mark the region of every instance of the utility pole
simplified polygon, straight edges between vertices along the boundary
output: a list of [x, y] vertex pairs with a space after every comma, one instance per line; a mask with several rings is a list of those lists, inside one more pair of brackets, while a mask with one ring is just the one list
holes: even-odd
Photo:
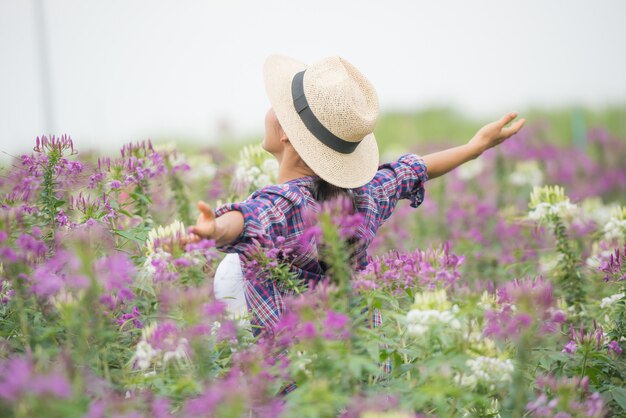
[[39, 68], [41, 87], [42, 104], [44, 113], [44, 128], [47, 134], [54, 134], [55, 124], [52, 94], [52, 89], [50, 73], [51, 68], [49, 60], [48, 49], [48, 41], [46, 37], [47, 31], [44, 10], [43, 0], [33, 0], [36, 38], [39, 60]]

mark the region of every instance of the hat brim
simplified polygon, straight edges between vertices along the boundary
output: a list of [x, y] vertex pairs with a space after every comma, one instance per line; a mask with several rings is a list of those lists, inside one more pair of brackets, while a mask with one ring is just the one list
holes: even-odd
[[379, 152], [376, 139], [373, 133], [366, 136], [352, 153], [344, 154], [333, 150], [325, 145], [312, 135], [300, 118], [294, 107], [291, 90], [292, 80], [295, 74], [306, 69], [306, 65], [289, 57], [273, 55], [266, 60], [263, 71], [264, 81], [267, 94], [278, 120], [293, 146], [305, 163], [320, 177], [327, 182], [342, 188], [356, 188], [364, 185], [373, 179], [379, 164]]

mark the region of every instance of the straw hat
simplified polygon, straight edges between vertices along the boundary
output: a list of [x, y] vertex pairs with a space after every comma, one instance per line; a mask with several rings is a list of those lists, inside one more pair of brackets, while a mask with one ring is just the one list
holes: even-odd
[[267, 93], [278, 120], [293, 146], [303, 160], [316, 174], [329, 183], [344, 188], [356, 188], [368, 183], [375, 175], [379, 162], [379, 152], [373, 132], [379, 113], [379, 103], [374, 87], [355, 67], [344, 59], [336, 56], [323, 59], [308, 66], [289, 57], [273, 55], [266, 60], [264, 67], [264, 80]]

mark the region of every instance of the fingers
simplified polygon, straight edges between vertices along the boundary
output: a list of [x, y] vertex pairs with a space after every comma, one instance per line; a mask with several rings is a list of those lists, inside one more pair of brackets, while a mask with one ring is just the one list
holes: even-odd
[[502, 129], [502, 133], [505, 138], [507, 138], [513, 135], [519, 131], [522, 128], [526, 121], [526, 119], [520, 119], [520, 120], [516, 122], [508, 128], [504, 128]]
[[208, 220], [212, 220], [215, 219], [215, 214], [212, 208], [204, 202], [200, 200], [197, 204], [197, 206], [202, 215], [204, 215]]
[[502, 128], [517, 117], [519, 113], [515, 112], [510, 112], [503, 116], [498, 122], [501, 128]]
[[203, 224], [199, 224], [189, 227], [188, 231], [190, 235], [194, 235], [198, 237], [199, 239], [203, 238], [207, 238], [212, 233], [212, 229], [211, 226], [205, 223], [201, 223]]
[[185, 238], [186, 243], [198, 243], [201, 239], [198, 235], [192, 232], [187, 235], [186, 240]]

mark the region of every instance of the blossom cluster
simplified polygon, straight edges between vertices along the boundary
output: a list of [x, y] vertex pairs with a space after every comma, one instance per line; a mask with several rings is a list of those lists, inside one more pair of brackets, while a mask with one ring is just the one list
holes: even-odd
[[626, 241], [626, 207], [618, 207], [613, 210], [610, 217], [606, 223], [603, 228], [604, 235], [604, 239], [608, 241], [615, 240], [619, 240]]
[[145, 370], [151, 367], [155, 368], [164, 366], [173, 361], [180, 365], [185, 366], [190, 365], [189, 348], [189, 343], [187, 339], [181, 335], [181, 331], [174, 322], [169, 321], [165, 321], [159, 324], [151, 324], [145, 327], [142, 331], [142, 339], [136, 344], [135, 353], [131, 360], [132, 365], [141, 370]]
[[528, 403], [526, 407], [529, 416], [534, 417], [564, 417], [581, 416], [593, 418], [603, 417], [605, 412], [605, 404], [603, 399], [598, 392], [589, 393], [589, 378], [585, 377], [581, 378], [577, 377], [569, 378], [565, 377], [557, 378], [551, 375], [537, 377], [536, 384], [538, 393], [536, 399]]
[[508, 359], [503, 359], [492, 357], [480, 356], [466, 361], [466, 365], [470, 368], [471, 373], [456, 376], [455, 379], [457, 383], [463, 386], [475, 387], [478, 384], [483, 384], [493, 390], [496, 385], [510, 383], [512, 380], [512, 374], [514, 370], [514, 366], [512, 360]]
[[398, 292], [421, 286], [433, 288], [439, 285], [450, 286], [456, 283], [461, 276], [460, 269], [465, 260], [465, 256], [460, 256], [452, 252], [450, 243], [446, 242], [445, 244], [423, 250], [418, 249], [412, 252], [406, 252], [392, 251], [380, 257], [371, 258], [369, 264], [357, 275], [354, 286], [358, 289], [384, 288]]
[[453, 329], [461, 329], [461, 323], [456, 316], [459, 310], [458, 306], [448, 301], [446, 291], [442, 290], [430, 291], [419, 293], [415, 295], [415, 302], [412, 308], [408, 313], [406, 317], [407, 325], [407, 334], [418, 337], [425, 334], [435, 327], [449, 326]]
[[486, 336], [490, 336], [503, 340], [518, 340], [523, 333], [535, 331], [538, 335], [555, 332], [565, 320], [565, 314], [555, 306], [555, 302], [552, 285], [540, 277], [535, 279], [526, 278], [507, 283], [498, 289], [497, 296], [498, 307], [485, 310], [486, 325], [483, 331]]
[[236, 194], [244, 196], [253, 191], [275, 183], [278, 175], [278, 164], [276, 159], [259, 145], [250, 145], [243, 148], [240, 153], [235, 173], [234, 183], [234, 187]]
[[543, 183], [544, 177], [543, 171], [541, 169], [537, 160], [524, 160], [526, 161], [517, 162], [513, 171], [509, 176], [509, 180], [511, 184], [519, 186], [525, 186], [538, 187]]
[[578, 211], [577, 206], [571, 203], [568, 197], [566, 196], [563, 188], [559, 186], [546, 186], [540, 187], [536, 186], [533, 190], [531, 194], [529, 206], [531, 210], [528, 214], [528, 219], [541, 223], [549, 223], [554, 216], [558, 216], [562, 221], [570, 221], [574, 218]]

